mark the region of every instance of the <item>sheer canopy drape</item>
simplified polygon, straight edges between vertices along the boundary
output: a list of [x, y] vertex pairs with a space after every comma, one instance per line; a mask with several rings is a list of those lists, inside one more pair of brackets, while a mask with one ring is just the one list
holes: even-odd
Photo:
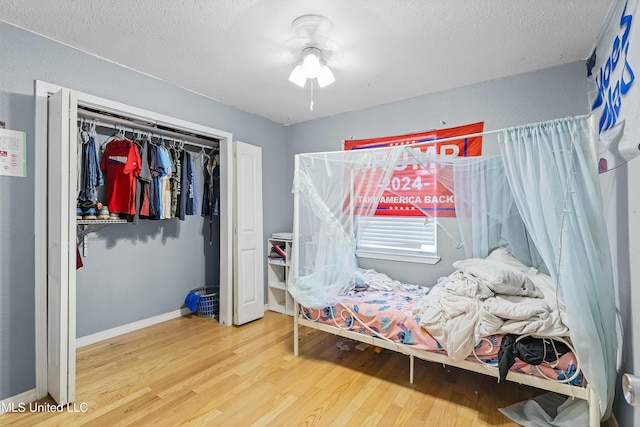
[[297, 220], [294, 226], [294, 251], [288, 283], [289, 290], [296, 300], [309, 307], [320, 308], [333, 304], [344, 290], [353, 284], [356, 266], [355, 249], [354, 219], [356, 215], [370, 216], [374, 214], [380, 197], [399, 159], [400, 150], [380, 149], [297, 155], [293, 189], [296, 201], [294, 208]]
[[505, 247], [517, 258], [526, 264], [544, 270], [536, 250], [532, 246], [523, 221], [519, 213], [509, 186], [502, 161], [501, 156], [483, 156], [454, 163], [454, 188], [458, 229], [467, 257], [484, 258], [494, 249], [499, 246]]
[[504, 130], [499, 136], [499, 144], [511, 190], [527, 229], [551, 276], [557, 282], [560, 294], [566, 305], [571, 338], [586, 379], [599, 396], [601, 415], [610, 411], [615, 388], [617, 341], [615, 318], [615, 299], [611, 261], [599, 190], [594, 139], [588, 116], [576, 118], [558, 120]]

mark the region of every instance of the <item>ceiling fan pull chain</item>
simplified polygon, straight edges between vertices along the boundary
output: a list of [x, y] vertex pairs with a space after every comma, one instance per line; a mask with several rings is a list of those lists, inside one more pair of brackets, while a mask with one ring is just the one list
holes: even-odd
[[309, 79], [310, 81], [311, 98], [310, 105], [310, 111], [313, 111], [314, 104], [313, 97], [313, 83], [314, 79]]

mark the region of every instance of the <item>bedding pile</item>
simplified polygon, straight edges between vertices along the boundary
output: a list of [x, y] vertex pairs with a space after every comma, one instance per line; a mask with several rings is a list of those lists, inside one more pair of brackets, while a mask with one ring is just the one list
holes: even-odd
[[564, 305], [556, 295], [556, 289], [550, 277], [522, 264], [503, 248], [497, 248], [485, 259], [469, 259], [455, 262], [453, 265], [457, 270], [434, 286], [429, 294], [420, 300], [413, 309], [413, 313], [420, 318], [420, 325], [440, 343], [450, 358], [456, 361], [465, 359], [472, 351], [474, 347], [483, 337], [500, 334], [533, 335], [540, 337], [565, 337], [569, 335]]

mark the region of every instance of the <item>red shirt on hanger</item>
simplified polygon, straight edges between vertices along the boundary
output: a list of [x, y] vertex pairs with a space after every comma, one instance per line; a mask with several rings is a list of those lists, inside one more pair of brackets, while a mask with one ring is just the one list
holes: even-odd
[[141, 161], [138, 149], [132, 141], [126, 139], [124, 140], [113, 140], [108, 143], [105, 149], [101, 164], [101, 169], [106, 175], [106, 201], [109, 211], [114, 213], [129, 214], [133, 215], [136, 211], [135, 205], [136, 183], [136, 179], [140, 172], [141, 165]]

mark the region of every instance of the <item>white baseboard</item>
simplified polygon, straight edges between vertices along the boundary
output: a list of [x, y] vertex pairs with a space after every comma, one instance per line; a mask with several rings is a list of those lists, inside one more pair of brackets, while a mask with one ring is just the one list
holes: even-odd
[[26, 405], [37, 400], [37, 396], [36, 389], [32, 389], [4, 400], [0, 401], [0, 415], [9, 412], [18, 411]]
[[185, 307], [184, 308], [167, 313], [159, 315], [121, 326], [82, 337], [76, 340], [76, 348], [79, 348], [121, 335], [153, 325], [192, 313], [189, 308]]

